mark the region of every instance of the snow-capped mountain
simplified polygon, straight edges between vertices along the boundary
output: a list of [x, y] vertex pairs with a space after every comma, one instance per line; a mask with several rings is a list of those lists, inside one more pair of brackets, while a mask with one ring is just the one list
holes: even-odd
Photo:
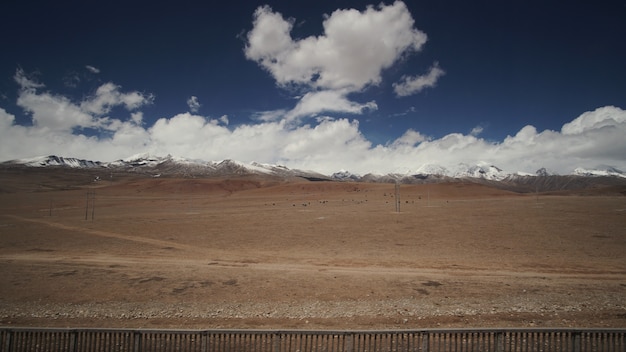
[[20, 159], [12, 160], [5, 163], [18, 164], [33, 167], [40, 167], [61, 166], [73, 168], [86, 168], [101, 167], [102, 163], [98, 161], [94, 161], [75, 158], [69, 157], [60, 157], [53, 155], [48, 156], [44, 156], [25, 159]]
[[216, 161], [204, 161], [170, 156], [160, 157], [148, 154], [139, 154], [134, 156], [108, 163], [102, 163], [102, 167], [113, 168], [122, 168], [139, 172], [144, 172], [157, 173], [165, 176], [169, 175], [176, 176], [208, 176], [263, 175], [279, 177], [309, 176], [314, 177], [322, 177], [324, 176], [314, 172], [291, 169], [281, 165], [264, 164], [255, 162], [247, 163], [229, 159]]
[[[356, 180], [367, 179], [368, 181], [389, 182], [398, 182], [411, 183], [411, 180], [417, 179], [419, 180], [440, 181], [454, 179], [477, 179], [493, 181], [502, 181], [514, 176], [519, 176], [519, 174], [513, 174], [505, 171], [493, 165], [484, 163], [473, 165], [463, 163], [455, 166], [449, 169], [440, 165], [432, 164], [425, 164], [414, 170], [409, 170], [403, 173], [391, 173], [383, 175], [368, 174], [362, 177], [343, 170], [330, 176], [335, 179], [349, 179]], [[544, 169], [540, 169], [537, 175], [547, 173]], [[535, 174], [525, 174], [525, 176], [532, 176]]]
[[440, 165], [432, 164], [424, 164], [417, 169], [415, 173], [417, 175], [428, 175], [445, 176], [449, 176], [449, 170], [444, 167]]
[[338, 180], [353, 181], [357, 181], [361, 179], [361, 175], [354, 174], [346, 170], [340, 170], [340, 171], [333, 173], [330, 177], [333, 179]]
[[[390, 182], [413, 183], [440, 182], [456, 180], [471, 180], [477, 182], [491, 182], [512, 183], [528, 185], [537, 183], [548, 184], [544, 179], [559, 176], [545, 168], [540, 168], [535, 174], [525, 173], [510, 173], [488, 163], [481, 163], [473, 165], [464, 163], [448, 168], [435, 164], [425, 164], [413, 169], [405, 168], [403, 172], [384, 174], [367, 174], [362, 176], [346, 170], [341, 170], [331, 175], [325, 175], [312, 171], [292, 169], [285, 166], [252, 162], [246, 163], [233, 160], [206, 161], [182, 158], [169, 155], [162, 157], [144, 153], [131, 156], [127, 158], [109, 162], [94, 161], [68, 157], [61, 157], [53, 155], [33, 158], [13, 160], [2, 163], [2, 165], [21, 165], [31, 167], [66, 167], [76, 169], [90, 169], [97, 168], [121, 170], [140, 174], [170, 176], [197, 177], [224, 176], [262, 175], [279, 178], [302, 177], [313, 180], [327, 180], [373, 182]], [[616, 168], [608, 166], [603, 166], [595, 169], [577, 168], [571, 176], [576, 177], [612, 177], [626, 180], [626, 173]]]
[[121, 165], [144, 166], [155, 166], [161, 163], [172, 160], [172, 156], [168, 155], [164, 157], [159, 157], [145, 153], [137, 154], [124, 159], [119, 160], [109, 164], [106, 166], [112, 166], [115, 162]]
[[578, 190], [609, 186], [626, 186], [626, 174], [614, 168], [592, 169], [579, 169], [577, 173], [569, 175], [559, 175], [545, 168], [541, 168], [534, 173], [512, 173], [504, 171], [496, 166], [485, 163], [481, 163], [476, 165], [462, 164], [449, 168], [433, 164], [427, 164], [404, 173], [392, 173], [383, 175], [367, 174], [363, 176], [355, 175], [345, 170], [334, 174], [330, 177], [339, 180], [386, 183], [400, 183], [407, 184], [416, 183], [469, 182], [479, 183], [494, 187], [522, 193], [571, 190]]
[[459, 164], [451, 176], [455, 178], [473, 178], [490, 180], [499, 181], [504, 180], [512, 174], [506, 172], [499, 168], [493, 165], [485, 164], [472, 165], [464, 164]]
[[609, 166], [600, 166], [599, 168], [593, 169], [577, 168], [574, 170], [574, 174], [580, 176], [614, 176], [619, 177], [626, 178], [626, 173], [616, 168]]

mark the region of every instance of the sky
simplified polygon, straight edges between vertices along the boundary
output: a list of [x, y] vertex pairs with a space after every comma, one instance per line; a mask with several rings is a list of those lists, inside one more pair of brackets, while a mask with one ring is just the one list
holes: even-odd
[[431, 164], [451, 168], [461, 163], [494, 165], [506, 171], [532, 173], [541, 168], [566, 175], [576, 168], [614, 167], [626, 171], [626, 1], [383, 1], [247, 1], [222, 3], [121, 1], [97, 2], [11, 1], [0, 3], [0, 160], [56, 155], [109, 162], [141, 153], [213, 161], [228, 159], [274, 164], [329, 174], [343, 169], [356, 173], [411, 172]]

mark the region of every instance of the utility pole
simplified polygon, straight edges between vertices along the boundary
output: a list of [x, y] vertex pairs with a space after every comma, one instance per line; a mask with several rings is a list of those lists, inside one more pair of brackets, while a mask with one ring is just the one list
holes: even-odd
[[85, 220], [88, 220], [89, 211], [90, 203], [91, 205], [91, 218], [92, 222], [94, 220], [95, 208], [95, 191], [91, 191], [86, 193], [86, 203], [85, 216]]
[[399, 213], [400, 211], [400, 186], [399, 182], [396, 182], [395, 187], [395, 194], [396, 212]]

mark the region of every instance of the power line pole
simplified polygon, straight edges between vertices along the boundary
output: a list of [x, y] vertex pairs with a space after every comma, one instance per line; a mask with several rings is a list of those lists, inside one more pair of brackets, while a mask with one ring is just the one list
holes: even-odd
[[400, 186], [398, 182], [396, 182], [395, 187], [395, 198], [396, 208], [396, 212], [400, 213]]
[[90, 203], [91, 205], [91, 218], [92, 222], [94, 220], [95, 208], [95, 191], [91, 191], [86, 193], [86, 203], [85, 216], [85, 220], [88, 220], [89, 211]]
[[87, 192], [86, 195], [86, 201], [85, 216], [85, 220], [89, 219], [88, 218], [89, 200], [90, 202], [89, 196], [89, 192]]

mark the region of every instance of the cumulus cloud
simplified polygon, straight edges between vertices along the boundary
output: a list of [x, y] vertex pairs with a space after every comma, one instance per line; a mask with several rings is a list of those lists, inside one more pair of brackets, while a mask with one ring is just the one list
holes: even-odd
[[400, 137], [391, 143], [392, 148], [401, 148], [399, 147], [412, 148], [418, 144], [430, 140], [430, 138], [424, 135], [419, 132], [409, 129]]
[[154, 97], [151, 95], [145, 95], [142, 93], [134, 91], [135, 92], [124, 93], [120, 92], [120, 87], [112, 83], [106, 83], [98, 87], [94, 95], [81, 102], [80, 107], [83, 111], [99, 116], [107, 114], [115, 107], [122, 106], [128, 110], [134, 110], [139, 108], [144, 105], [153, 103]]
[[17, 128], [21, 127], [19, 126], [14, 125], [15, 120], [15, 116], [11, 114], [10, 114], [5, 110], [2, 108], [0, 108], [0, 130], [8, 130], [12, 128]]
[[[384, 144], [374, 144], [363, 135], [358, 121], [318, 114], [315, 124], [292, 125], [285, 119], [262, 119], [230, 128], [226, 114], [215, 119], [190, 112], [160, 118], [155, 123], [147, 125], [141, 108], [152, 101], [149, 95], [136, 92], [124, 92], [115, 84], [105, 84], [93, 95], [79, 101], [41, 89], [44, 85], [18, 71], [15, 78], [19, 86], [17, 104], [32, 117], [32, 123], [19, 125], [15, 117], [0, 106], [0, 160], [6, 160], [53, 154], [105, 161], [110, 161], [127, 157], [141, 151], [161, 155], [171, 155], [206, 160], [236, 159], [245, 162], [277, 163], [293, 168], [307, 169], [329, 174], [342, 169], [362, 174], [369, 173], [409, 172], [417, 170], [424, 164], [437, 164], [452, 170], [460, 163], [490, 163], [510, 172], [518, 171], [532, 173], [542, 167], [568, 174], [578, 167], [592, 168], [601, 165], [609, 165], [626, 170], [626, 111], [618, 107], [607, 106], [583, 113], [564, 125], [559, 131], [549, 130], [540, 131], [530, 124], [500, 141], [489, 141], [479, 137], [479, 126], [467, 134], [453, 133], [435, 139], [411, 128], [396, 139]], [[84, 133], [85, 128], [95, 128], [105, 131], [95, 136]], [[349, 105], [344, 109], [362, 109], [361, 105]], [[333, 96], [331, 91], [329, 99], [341, 99], [341, 95]], [[309, 99], [324, 99], [324, 94]], [[344, 98], [344, 104], [355, 104]]]
[[414, 22], [404, 3], [398, 1], [392, 5], [375, 8], [370, 6], [363, 12], [352, 9], [335, 11], [323, 21], [324, 34], [316, 37], [309, 37], [299, 40], [293, 40], [290, 35], [294, 20], [285, 20], [280, 13], [276, 13], [268, 6], [259, 7], [254, 14], [254, 27], [248, 34], [248, 42], [245, 49], [246, 57], [257, 62], [263, 67], [268, 70], [280, 85], [301, 84], [319, 88], [360, 90], [367, 85], [380, 83], [381, 70], [390, 67], [407, 49], [419, 50], [426, 41], [426, 34], [412, 27]]
[[144, 105], [152, 103], [154, 97], [137, 92], [122, 93], [119, 86], [111, 83], [104, 84], [97, 89], [94, 95], [90, 96], [79, 102], [73, 102], [69, 98], [48, 92], [40, 92], [38, 88], [44, 88], [43, 84], [39, 83], [28, 77], [22, 70], [18, 69], [14, 77], [20, 88], [17, 101], [17, 105], [32, 116], [33, 126], [53, 131], [70, 131], [75, 128], [99, 128], [110, 129], [112, 121], [103, 115], [107, 114], [115, 107], [121, 106], [130, 111], [137, 109]]
[[305, 116], [314, 116], [319, 113], [324, 112], [341, 112], [346, 113], [359, 114], [366, 110], [377, 110], [377, 104], [373, 101], [363, 104], [349, 101], [341, 91], [326, 90], [324, 91], [312, 92], [306, 93], [292, 110], [284, 114], [286, 121], [291, 123]]
[[434, 87], [441, 76], [442, 76], [446, 73], [439, 67], [438, 63], [435, 63], [429, 70], [427, 74], [419, 76], [403, 76], [400, 82], [392, 84], [396, 95], [402, 97], [412, 95], [419, 92], [425, 88]]
[[586, 112], [574, 120], [566, 124], [562, 127], [561, 132], [568, 135], [578, 134], [593, 130], [599, 129], [604, 127], [609, 128], [613, 128], [626, 122], [626, 113], [625, 111], [613, 106], [607, 106], [598, 109], [592, 112]]
[[414, 28], [414, 20], [403, 2], [398, 1], [391, 5], [370, 6], [362, 11], [352, 9], [338, 10], [327, 16], [323, 22], [323, 34], [295, 40], [290, 36], [295, 20], [285, 18], [268, 6], [258, 7], [253, 16], [253, 28], [247, 35], [245, 54], [248, 59], [256, 62], [271, 74], [279, 86], [286, 88], [297, 88], [308, 92], [292, 111], [287, 113], [287, 119], [327, 112], [361, 113], [364, 107], [372, 109], [376, 102], [358, 103], [348, 101], [347, 96], [351, 93], [360, 92], [369, 86], [380, 84], [382, 71], [390, 67], [404, 55], [413, 51], [419, 51], [427, 40], [426, 34]]
[[478, 136], [479, 135], [483, 132], [484, 128], [481, 126], [476, 126], [470, 131], [470, 135], [474, 136]]
[[199, 102], [197, 97], [196, 96], [192, 96], [187, 100], [187, 104], [189, 108], [192, 113], [197, 113], [201, 105]]

